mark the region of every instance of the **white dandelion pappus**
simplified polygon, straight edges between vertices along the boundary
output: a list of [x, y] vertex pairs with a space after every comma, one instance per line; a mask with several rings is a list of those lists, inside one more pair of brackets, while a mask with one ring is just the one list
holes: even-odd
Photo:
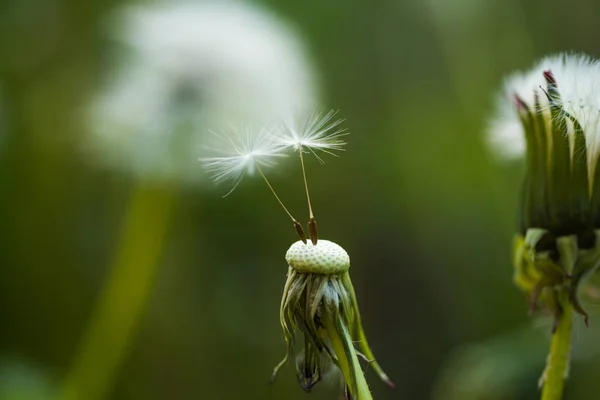
[[344, 147], [346, 143], [342, 138], [350, 133], [345, 128], [339, 127], [345, 119], [335, 119], [337, 112], [332, 110], [324, 114], [318, 111], [312, 111], [304, 121], [294, 118], [288, 118], [285, 122], [284, 126], [281, 132], [278, 136], [278, 140], [283, 146], [291, 148], [296, 151], [310, 152], [322, 163], [324, 162], [317, 152], [320, 151], [332, 155], [337, 156], [333, 151], [344, 151]]
[[90, 133], [83, 144], [90, 161], [98, 161], [101, 165], [161, 181], [181, 181], [195, 185], [203, 181], [196, 160], [207, 141], [209, 129], [241, 123], [254, 125], [279, 118], [285, 111], [296, 107], [308, 108], [316, 96], [317, 90], [312, 67], [300, 39], [290, 27], [264, 8], [251, 4], [235, 1], [167, 2], [159, 1], [148, 4], [131, 5], [120, 8], [109, 22], [110, 37], [120, 50], [107, 72], [108, 82], [91, 101], [89, 116]]
[[[488, 132], [488, 139], [494, 150], [506, 158], [513, 158], [522, 157], [526, 151], [524, 132], [515, 103], [516, 97], [532, 110], [537, 97], [543, 113], [551, 106], [545, 91], [547, 83], [544, 73], [550, 71], [556, 82], [560, 97], [559, 104], [563, 111], [573, 117], [581, 126], [585, 134], [589, 168], [591, 169], [597, 159], [600, 152], [600, 62], [582, 54], [559, 54], [544, 58], [537, 65], [527, 72], [514, 74], [505, 83], [499, 102], [498, 113], [496, 117], [490, 124]], [[569, 135], [574, 131], [570, 128]]]
[[200, 158], [203, 167], [211, 174], [213, 179], [217, 182], [232, 180], [234, 184], [228, 195], [235, 189], [246, 175], [253, 176], [258, 169], [262, 175], [262, 168], [272, 167], [277, 164], [277, 159], [286, 156], [283, 152], [284, 147], [276, 141], [271, 128], [265, 127], [255, 132], [249, 127], [238, 129], [231, 126], [228, 132], [213, 132], [218, 143], [209, 149], [218, 156]]

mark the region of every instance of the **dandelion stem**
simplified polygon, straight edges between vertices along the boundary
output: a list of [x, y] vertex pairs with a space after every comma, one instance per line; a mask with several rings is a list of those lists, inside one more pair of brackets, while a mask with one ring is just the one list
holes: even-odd
[[561, 400], [563, 397], [563, 391], [568, 370], [570, 355], [570, 339], [572, 327], [573, 307], [566, 294], [562, 294], [562, 313], [558, 321], [557, 328], [552, 337], [549, 356], [543, 378], [544, 380], [541, 400]]
[[79, 350], [76, 354], [63, 383], [63, 400], [87, 399], [96, 400], [108, 398], [117, 376], [129, 352], [150, 293], [163, 251], [168, 225], [175, 196], [171, 189], [156, 190], [141, 182], [131, 195], [128, 212], [125, 218], [118, 248], [107, 278], [90, 321], [83, 335]]

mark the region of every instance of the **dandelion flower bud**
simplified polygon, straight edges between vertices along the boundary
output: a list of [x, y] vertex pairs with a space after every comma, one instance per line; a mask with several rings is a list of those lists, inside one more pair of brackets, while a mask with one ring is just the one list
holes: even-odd
[[516, 156], [524, 154], [526, 168], [522, 194], [518, 233], [515, 243], [515, 283], [530, 295], [532, 310], [539, 302], [553, 311], [556, 319], [560, 318], [565, 301], [571, 303], [575, 309], [587, 318], [587, 314], [579, 303], [577, 293], [583, 278], [594, 272], [600, 261], [600, 164], [598, 160], [600, 153], [600, 62], [583, 55], [560, 55], [545, 58], [529, 72], [515, 75], [507, 80], [500, 104], [498, 116], [491, 125], [490, 134], [493, 143], [505, 154]]

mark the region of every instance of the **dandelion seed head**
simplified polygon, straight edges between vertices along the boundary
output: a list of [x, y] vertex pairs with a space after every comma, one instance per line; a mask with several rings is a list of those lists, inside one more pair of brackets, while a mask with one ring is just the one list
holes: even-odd
[[515, 97], [519, 99], [533, 111], [536, 98], [540, 105], [541, 112], [548, 112], [550, 103], [544, 90], [548, 85], [543, 73], [550, 71], [557, 83], [557, 87], [560, 94], [560, 105], [564, 111], [576, 119], [585, 132], [590, 163], [597, 159], [600, 149], [600, 62], [582, 54], [559, 54], [544, 58], [528, 71], [514, 74], [505, 81], [504, 87], [498, 101], [498, 109], [496, 117], [490, 122], [488, 133], [489, 142], [493, 150], [505, 158], [511, 159], [523, 156], [526, 148], [523, 127], [516, 109]]

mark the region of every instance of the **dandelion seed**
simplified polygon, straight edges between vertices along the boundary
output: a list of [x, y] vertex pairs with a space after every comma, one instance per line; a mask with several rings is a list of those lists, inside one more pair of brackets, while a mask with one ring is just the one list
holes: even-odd
[[284, 204], [267, 178], [262, 169], [276, 165], [278, 158], [285, 157], [284, 148], [275, 138], [271, 132], [272, 128], [265, 127], [256, 132], [249, 128], [239, 130], [232, 128], [229, 134], [222, 132], [218, 134], [213, 132], [218, 142], [211, 150], [220, 155], [215, 157], [200, 158], [205, 169], [212, 174], [214, 180], [218, 182], [228, 180], [234, 180], [233, 187], [224, 197], [232, 193], [246, 175], [253, 175], [257, 170], [280, 205], [292, 221], [295, 229], [301, 240], [306, 243], [306, 238], [302, 226], [293, 216]]
[[282, 145], [293, 148], [296, 152], [309, 151], [322, 163], [325, 161], [317, 154], [317, 151], [321, 151], [331, 155], [338, 156], [333, 152], [338, 151], [343, 151], [346, 143], [342, 138], [350, 133], [345, 128], [339, 127], [344, 121], [344, 119], [336, 119], [337, 111], [330, 111], [323, 115], [323, 112], [313, 111], [304, 121], [293, 118], [286, 120], [279, 138]]
[[201, 158], [202, 165], [212, 176], [215, 181], [220, 182], [230, 180], [234, 181], [234, 189], [246, 175], [254, 175], [257, 170], [262, 174], [261, 167], [266, 168], [276, 165], [278, 158], [285, 157], [282, 146], [273, 140], [273, 136], [270, 129], [266, 127], [256, 132], [247, 127], [240, 129], [231, 127], [229, 132], [220, 131], [220, 133], [212, 132], [218, 142], [210, 150], [214, 153], [220, 155], [213, 157]]
[[335, 151], [343, 151], [343, 148], [346, 143], [340, 138], [349, 134], [346, 129], [339, 126], [344, 119], [334, 119], [336, 112], [332, 110], [323, 116], [321, 112], [313, 111], [305, 121], [301, 122], [296, 119], [290, 118], [286, 121], [285, 126], [278, 138], [283, 146], [292, 148], [299, 153], [303, 177], [309, 211], [309, 221], [308, 225], [309, 235], [313, 244], [316, 245], [318, 240], [318, 230], [310, 198], [303, 155], [304, 152], [309, 152], [313, 154], [322, 165], [324, 162], [317, 152], [319, 151], [336, 156]]

